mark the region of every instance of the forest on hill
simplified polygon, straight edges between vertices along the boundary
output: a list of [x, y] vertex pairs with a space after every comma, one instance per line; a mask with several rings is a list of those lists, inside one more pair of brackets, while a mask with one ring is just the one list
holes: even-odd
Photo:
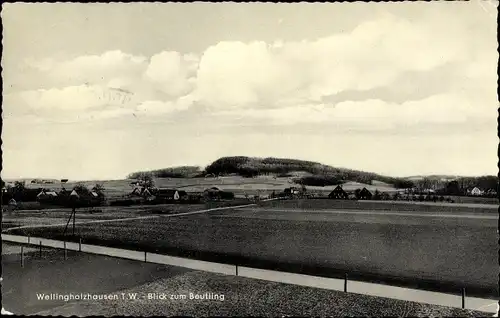
[[200, 177], [208, 175], [220, 176], [223, 175], [235, 174], [245, 177], [254, 177], [260, 175], [274, 175], [278, 177], [290, 177], [292, 173], [300, 171], [309, 173], [310, 175], [295, 179], [296, 183], [313, 186], [324, 186], [340, 184], [349, 181], [354, 181], [362, 183], [369, 184], [374, 180], [380, 181], [392, 184], [396, 187], [401, 188], [411, 187], [412, 183], [410, 181], [400, 178], [394, 178], [373, 173], [341, 168], [337, 168], [315, 162], [302, 160], [281, 158], [258, 158], [242, 156], [235, 156], [231, 157], [223, 157], [216, 160], [210, 164], [203, 170], [199, 167], [192, 166], [168, 168], [150, 171], [134, 172], [127, 176], [131, 179], [138, 179], [146, 175], [157, 178], [173, 178]]
[[146, 176], [157, 178], [187, 178], [211, 176], [221, 176], [233, 174], [245, 177], [254, 177], [260, 175], [273, 175], [277, 177], [293, 177], [293, 172], [305, 172], [309, 175], [292, 178], [298, 184], [313, 186], [325, 186], [341, 184], [350, 181], [371, 185], [373, 181], [381, 181], [392, 185], [397, 188], [442, 189], [451, 187], [456, 188], [455, 192], [463, 192], [467, 189], [477, 187], [483, 190], [498, 188], [498, 176], [456, 177], [453, 181], [439, 176], [423, 176], [417, 180], [411, 180], [411, 178], [397, 178], [364, 171], [342, 168], [338, 168], [316, 162], [294, 159], [269, 157], [265, 158], [259, 158], [243, 156], [232, 156], [220, 158], [211, 163], [203, 169], [197, 166], [190, 166], [174, 167], [149, 171], [135, 172], [128, 175], [128, 179], [140, 179]]

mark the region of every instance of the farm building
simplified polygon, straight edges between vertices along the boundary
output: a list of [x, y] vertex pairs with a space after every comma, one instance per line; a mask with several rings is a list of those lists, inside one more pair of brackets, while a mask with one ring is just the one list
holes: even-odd
[[339, 184], [328, 196], [331, 199], [348, 199], [348, 195]]
[[361, 200], [369, 200], [371, 199], [373, 195], [372, 194], [369, 190], [364, 187], [359, 193], [359, 195], [358, 199]]
[[87, 207], [98, 206], [102, 204], [103, 199], [97, 192], [93, 191], [77, 191], [73, 189], [71, 192], [63, 188], [59, 193], [55, 202], [56, 203], [64, 206], [79, 207]]
[[58, 195], [56, 192], [47, 190], [42, 190], [37, 196], [37, 201], [41, 203], [57, 203], [58, 199]]
[[479, 196], [483, 194], [483, 191], [477, 187], [474, 187], [472, 190], [471, 188], [470, 195], [475, 196]]
[[300, 193], [300, 189], [299, 189], [295, 187], [289, 187], [291, 188], [286, 188], [284, 189], [284, 193], [290, 195], [298, 195]]
[[153, 193], [155, 192], [154, 189], [143, 187], [142, 188], [136, 187], [130, 194], [130, 196], [135, 196], [148, 198], [154, 196]]
[[43, 190], [37, 195], [37, 199], [39, 200], [41, 199], [54, 198], [58, 196], [56, 192], [52, 191]]
[[[142, 197], [144, 192], [145, 192], [146, 189], [144, 188], [140, 188], [136, 187], [130, 194], [130, 196], [137, 196]], [[149, 190], [148, 191], [149, 193]]]

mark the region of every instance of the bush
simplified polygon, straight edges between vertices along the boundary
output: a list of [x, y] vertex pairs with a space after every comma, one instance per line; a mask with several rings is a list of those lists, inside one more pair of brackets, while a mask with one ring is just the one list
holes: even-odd
[[343, 182], [335, 176], [304, 176], [306, 177], [299, 178], [294, 180], [295, 183], [300, 184], [306, 186], [320, 186], [320, 187], [336, 185], [342, 184]]

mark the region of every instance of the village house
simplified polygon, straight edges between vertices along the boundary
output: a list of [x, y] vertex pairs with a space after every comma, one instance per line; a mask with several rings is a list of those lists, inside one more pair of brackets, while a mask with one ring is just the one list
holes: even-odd
[[369, 200], [371, 199], [373, 195], [372, 194], [365, 186], [359, 193], [358, 198], [360, 200]]
[[41, 190], [39, 194], [37, 196], [37, 201], [39, 201], [41, 203], [54, 203], [56, 202], [58, 198], [58, 194], [54, 191], [46, 190]]
[[328, 196], [331, 199], [348, 199], [349, 197], [347, 193], [343, 189], [339, 184]]
[[474, 187], [472, 190], [471, 188], [470, 195], [475, 196], [479, 196], [483, 194], [483, 191], [477, 187]]

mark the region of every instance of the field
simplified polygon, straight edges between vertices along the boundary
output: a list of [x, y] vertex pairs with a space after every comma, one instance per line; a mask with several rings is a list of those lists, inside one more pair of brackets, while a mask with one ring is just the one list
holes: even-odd
[[[93, 208], [81, 208], [77, 209], [77, 223], [88, 222], [141, 217], [157, 217], [163, 215], [182, 213], [227, 206], [233, 206], [252, 203], [247, 200], [243, 199], [239, 200], [214, 202], [208, 202], [197, 204], [169, 204], [147, 205], [139, 205], [128, 207], [112, 207], [108, 206]], [[16, 227], [27, 226], [31, 227], [38, 226], [60, 224], [66, 224], [71, 214], [71, 208], [53, 208], [55, 209], [9, 211], [2, 214], [2, 231]]]
[[[44, 249], [41, 259], [36, 252], [27, 254], [24, 269], [19, 266], [18, 255], [11, 254], [20, 246], [2, 243], [3, 282], [2, 305], [17, 315], [84, 316], [229, 316], [394, 316], [402, 317], [433, 316], [476, 317], [488, 315], [484, 312], [424, 304], [420, 303], [368, 296], [238, 277], [188, 270], [176, 267], [151, 264], [76, 252], [69, 252], [66, 261], [61, 250]], [[56, 293], [63, 295], [86, 293], [97, 295], [117, 295], [119, 299], [107, 300], [83, 300], [66, 302], [62, 300], [38, 300], [35, 293]], [[175, 295], [201, 294], [211, 292], [224, 296], [224, 301], [179, 299], [148, 299], [144, 296], [148, 293]], [[136, 300], [126, 299], [133, 294], [138, 295]], [[122, 299], [122, 292], [127, 297]]]
[[[201, 259], [326, 276], [341, 277], [347, 272], [351, 278], [457, 293], [465, 286], [469, 295], [485, 296], [489, 297], [498, 293], [497, 230], [498, 214], [495, 206], [475, 208], [457, 205], [439, 205], [393, 204], [385, 202], [362, 202], [319, 200], [290, 201], [263, 202], [259, 207], [228, 210], [173, 218], [166, 216], [161, 218], [109, 223], [79, 225], [76, 230], [86, 243], [166, 253]], [[26, 234], [51, 238], [62, 238], [62, 227], [54, 228], [14, 230], [11, 234]]]

